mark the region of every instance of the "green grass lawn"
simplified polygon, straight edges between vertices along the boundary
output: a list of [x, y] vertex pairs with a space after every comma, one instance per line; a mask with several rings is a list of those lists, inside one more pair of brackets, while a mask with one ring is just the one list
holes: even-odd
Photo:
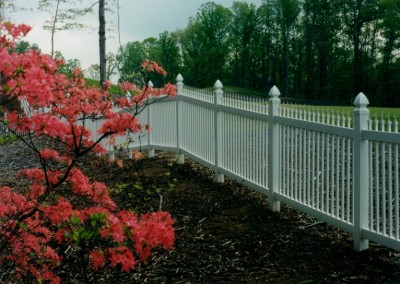
[[[374, 118], [376, 114], [379, 120], [383, 114], [384, 119], [386, 120], [388, 116], [400, 118], [400, 108], [395, 108], [373, 107], [368, 107], [371, 117]], [[326, 106], [313, 106], [317, 112], [318, 110], [325, 111], [337, 113], [352, 113], [356, 106], [334, 106], [328, 105]], [[258, 96], [267, 97], [269, 93], [260, 92], [246, 89], [233, 86], [224, 86], [224, 92], [232, 92], [240, 94], [244, 94], [254, 96]], [[209, 90], [213, 90], [210, 87]]]
[[[400, 108], [393, 108], [373, 107], [368, 108], [370, 112], [370, 115], [373, 119], [376, 115], [377, 116], [379, 120], [383, 114], [384, 119], [385, 119], [389, 116], [393, 118], [394, 117], [400, 118]], [[355, 106], [313, 106], [317, 112], [318, 110], [323, 111], [337, 113], [342, 113], [342, 112], [351, 114], [355, 108]]]
[[[85, 81], [88, 86], [92, 86], [99, 87], [99, 81], [91, 79], [89, 79], [85, 78]], [[119, 85], [115, 85], [113, 84], [110, 89], [110, 93], [115, 94], [121, 94], [122, 90], [121, 92]]]

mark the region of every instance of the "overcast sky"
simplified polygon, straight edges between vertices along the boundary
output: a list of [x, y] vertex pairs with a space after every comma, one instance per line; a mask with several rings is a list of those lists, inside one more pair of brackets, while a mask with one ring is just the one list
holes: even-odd
[[[148, 37], [157, 37], [164, 31], [172, 32], [178, 29], [186, 28], [190, 16], [195, 16], [201, 4], [205, 3], [210, 1], [196, 0], [120, 0], [120, 12], [121, 40], [123, 45], [128, 42], [133, 41], [141, 41]], [[94, 27], [91, 31], [60, 31], [55, 34], [55, 50], [60, 51], [66, 59], [79, 59], [84, 70], [91, 64], [98, 63], [98, 36], [96, 28], [98, 24], [97, 14], [85, 16], [81, 21]], [[10, 12], [7, 16], [12, 22], [28, 24], [34, 28], [26, 39], [27, 41], [38, 44], [42, 51], [49, 54], [51, 50], [51, 36], [49, 31], [44, 31], [42, 27], [45, 20], [51, 18], [49, 13], [40, 12], [36, 9], [38, 0], [15, 0], [17, 4], [28, 9], [24, 11]], [[117, 33], [113, 34], [107, 33], [107, 52], [116, 52], [119, 46]], [[224, 6], [230, 8], [234, 0], [214, 0], [213, 2]], [[117, 24], [117, 14], [106, 15], [107, 21], [111, 20]], [[257, 6], [261, 5], [262, 0], [250, 0], [242, 2], [254, 3]], [[83, 0], [87, 3], [91, 2], [88, 0]]]

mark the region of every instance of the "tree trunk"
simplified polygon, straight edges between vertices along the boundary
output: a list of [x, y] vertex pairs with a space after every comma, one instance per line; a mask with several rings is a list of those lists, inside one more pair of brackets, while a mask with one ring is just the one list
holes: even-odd
[[105, 0], [100, 0], [99, 3], [99, 47], [100, 65], [99, 63], [100, 69], [100, 86], [103, 86], [103, 84], [106, 80], [106, 45], [105, 24]]
[[354, 39], [354, 44], [353, 51], [354, 55], [353, 62], [353, 95], [352, 102], [356, 96], [361, 90], [360, 91], [361, 71], [361, 61], [360, 40], [360, 33], [359, 35], [360, 29], [355, 30]]
[[390, 61], [392, 52], [394, 48], [394, 44], [396, 39], [395, 31], [391, 30], [388, 35], [383, 49], [382, 72], [381, 84], [382, 88], [382, 101], [380, 102], [382, 106], [388, 106], [388, 98], [391, 94], [391, 87], [390, 89], [391, 84], [389, 83], [390, 71]]
[[56, 26], [58, 18], [58, 14], [59, 10], [60, 0], [58, 0], [56, 5], [56, 9], [54, 17], [54, 19], [51, 32], [51, 58], [55, 57], [54, 56], [54, 40], [56, 28]]
[[360, 41], [361, 31], [363, 24], [360, 14], [361, 14], [361, 8], [362, 2], [361, 0], [357, 0], [355, 9], [353, 12], [353, 22], [354, 20], [353, 27], [354, 27], [353, 34], [353, 52], [354, 56], [353, 61], [353, 95], [351, 104], [355, 98], [361, 90], [361, 56]]
[[4, 10], [3, 12], [4, 6], [4, 1], [2, 0], [0, 0], [0, 22], [4, 21], [3, 20], [3, 14]]
[[307, 23], [306, 26], [306, 78], [305, 95], [306, 99], [311, 99], [313, 98], [312, 79], [312, 74], [313, 70], [312, 63], [312, 41], [311, 28], [309, 23]]
[[285, 26], [284, 35], [284, 68], [283, 72], [284, 86], [284, 96], [288, 97], [289, 81], [289, 59], [288, 61], [289, 53], [288, 41], [289, 35], [289, 27], [287, 26]]

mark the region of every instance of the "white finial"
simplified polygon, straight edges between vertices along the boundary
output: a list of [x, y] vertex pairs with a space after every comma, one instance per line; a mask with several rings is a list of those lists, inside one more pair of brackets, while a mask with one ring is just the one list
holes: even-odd
[[153, 88], [154, 86], [152, 82], [153, 81], [149, 81], [148, 83], [148, 87]]
[[274, 85], [270, 90], [269, 95], [270, 97], [274, 98], [278, 98], [281, 94], [278, 88]]
[[183, 82], [184, 79], [183, 78], [181, 74], [178, 74], [176, 78], [176, 81], [179, 82]]
[[214, 85], [214, 88], [217, 89], [222, 89], [223, 87], [223, 85], [220, 80], [217, 80]]
[[355, 99], [353, 103], [356, 106], [360, 109], [366, 109], [366, 108], [369, 103], [369, 101], [365, 95], [361, 92], [360, 92]]

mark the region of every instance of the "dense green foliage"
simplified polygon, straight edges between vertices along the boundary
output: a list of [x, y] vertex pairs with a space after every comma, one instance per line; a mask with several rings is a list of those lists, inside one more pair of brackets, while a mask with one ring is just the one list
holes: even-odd
[[178, 72], [182, 74], [186, 84], [200, 87], [212, 86], [216, 79], [220, 79], [225, 85], [232, 85], [267, 92], [272, 85], [277, 85], [285, 96], [296, 98], [349, 104], [360, 91], [364, 92], [373, 106], [400, 106], [400, 2], [396, 0], [263, 0], [262, 5], [257, 7], [244, 1], [236, 2], [229, 9], [212, 2], [201, 5], [196, 16], [190, 17], [186, 29], [162, 33], [158, 39], [151, 38], [141, 42], [132, 42], [125, 45], [119, 55], [121, 61], [120, 70], [124, 80], [128, 79], [132, 80], [139, 71], [130, 66], [139, 66], [134, 63], [146, 57], [161, 63], [169, 73], [169, 80], [173, 79]]

